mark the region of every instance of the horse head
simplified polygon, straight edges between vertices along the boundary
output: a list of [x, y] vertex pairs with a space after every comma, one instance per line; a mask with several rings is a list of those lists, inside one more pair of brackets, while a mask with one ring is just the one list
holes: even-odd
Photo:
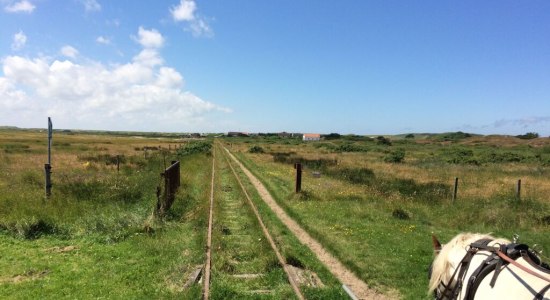
[[474, 242], [483, 239], [487, 239], [496, 240], [492, 236], [484, 234], [463, 233], [456, 236], [446, 244], [442, 245], [434, 234], [432, 237], [432, 244], [435, 256], [431, 266], [429, 286], [429, 293], [435, 293], [436, 299], [449, 299], [453, 298], [452, 293], [457, 283], [457, 279], [455, 275], [461, 263], [467, 252], [469, 245]]

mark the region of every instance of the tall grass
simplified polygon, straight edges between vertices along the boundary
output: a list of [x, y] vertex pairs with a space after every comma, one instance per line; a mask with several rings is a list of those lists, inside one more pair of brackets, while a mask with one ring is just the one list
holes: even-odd
[[[165, 161], [176, 159], [175, 155], [165, 151], [148, 151], [146, 158], [140, 149], [147, 145], [157, 145], [168, 141], [106, 136], [54, 135], [53, 186], [52, 195], [45, 199], [43, 183], [44, 143], [37, 139], [38, 132], [12, 133], [0, 132], [0, 143], [18, 143], [27, 145], [32, 152], [0, 152], [0, 251], [3, 257], [0, 261], [0, 298], [47, 298], [56, 299], [62, 297], [106, 298], [174, 298], [195, 299], [200, 297], [200, 285], [187, 290], [182, 289], [186, 276], [203, 258], [204, 231], [196, 229], [204, 226], [210, 171], [208, 167], [210, 158], [202, 154], [189, 155], [182, 159], [181, 188], [169, 213], [164, 219], [154, 219], [152, 215], [156, 202], [156, 190]], [[120, 172], [112, 164], [117, 155], [122, 158]]]

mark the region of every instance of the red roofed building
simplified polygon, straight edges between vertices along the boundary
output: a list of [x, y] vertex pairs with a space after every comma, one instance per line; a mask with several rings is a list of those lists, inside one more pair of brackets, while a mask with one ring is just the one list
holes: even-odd
[[303, 141], [319, 141], [320, 139], [320, 134], [303, 134]]

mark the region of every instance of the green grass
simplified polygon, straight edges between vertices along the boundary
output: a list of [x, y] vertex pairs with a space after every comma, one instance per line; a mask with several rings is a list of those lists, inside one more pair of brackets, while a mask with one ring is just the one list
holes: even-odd
[[[537, 198], [525, 197], [518, 203], [511, 188], [486, 197], [468, 198], [463, 197], [454, 203], [450, 203], [449, 194], [450, 186], [439, 187], [437, 183], [420, 183], [411, 179], [391, 177], [388, 173], [381, 175], [379, 170], [349, 168], [346, 164], [327, 168], [329, 174], [323, 173], [320, 179], [312, 177], [306, 168], [303, 181], [303, 194], [293, 194], [294, 170], [291, 165], [276, 163], [263, 154], [247, 154], [243, 147], [237, 156], [266, 186], [282, 207], [344, 263], [369, 284], [382, 290], [389, 288], [397, 289], [404, 299], [427, 298], [427, 271], [432, 259], [430, 236], [434, 231], [443, 242], [462, 231], [482, 232], [510, 238], [516, 233], [520, 235], [520, 241], [530, 245], [538, 244], [550, 250], [547, 216], [550, 211], [550, 204]], [[424, 155], [426, 150], [414, 144], [406, 153], [414, 149], [412, 156]], [[490, 171], [485, 171], [486, 176], [498, 176], [500, 166]], [[299, 150], [296, 156], [308, 155], [317, 157], [306, 147], [303, 154]], [[403, 218], [394, 211], [405, 212], [409, 218]], [[363, 165], [362, 160], [354, 160], [355, 165]], [[441, 160], [435, 164], [447, 164]]]
[[[44, 132], [0, 130], [0, 295], [2, 299], [57, 298], [200, 298], [201, 286], [195, 285], [184, 291], [182, 286], [195, 265], [204, 263], [204, 249], [210, 186], [211, 144], [203, 141], [189, 144], [187, 149], [172, 135], [153, 134], [154, 138], [133, 138], [134, 133], [119, 134], [60, 132], [54, 133], [53, 194], [48, 200], [44, 198], [43, 167], [46, 157]], [[524, 140], [500, 137], [454, 136], [450, 138], [391, 139], [391, 144], [380, 144], [369, 138], [344, 137], [318, 143], [303, 143], [298, 139], [285, 139], [272, 136], [226, 139], [238, 156], [265, 185], [283, 208], [327, 248], [369, 284], [381, 290], [397, 289], [404, 299], [426, 299], [427, 270], [432, 258], [430, 235], [434, 231], [443, 242], [462, 231], [487, 232], [509, 238], [517, 232], [521, 242], [550, 249], [549, 157], [550, 147], [547, 139]], [[213, 274], [214, 298], [261, 298], [246, 293], [254, 289], [272, 285], [277, 295], [292, 295], [281, 269], [274, 259], [247, 207], [243, 203], [231, 224], [228, 207], [218, 207], [216, 213], [223, 218], [216, 225], [216, 245], [223, 248]], [[243, 180], [286, 260], [318, 273], [326, 288], [303, 288], [307, 299], [335, 299], [345, 297], [339, 284], [306, 247], [300, 244], [263, 203], [247, 180]], [[175, 152], [167, 151], [169, 145], [180, 148], [182, 185], [170, 212], [162, 218], [153, 218], [159, 174], [166, 162], [178, 158]], [[220, 156], [222, 169], [217, 181], [217, 197], [237, 204], [243, 197]], [[297, 160], [304, 162], [303, 193], [293, 194], [294, 171], [292, 164]], [[259, 280], [243, 283], [235, 280], [230, 273], [256, 271], [268, 274]], [[242, 246], [238, 239], [230, 240], [225, 227], [232, 233], [241, 229], [251, 238]], [[385, 163], [384, 158], [401, 148], [406, 154], [401, 163]], [[455, 176], [460, 178], [458, 200], [451, 204], [450, 191]], [[521, 178], [523, 185], [521, 201], [514, 197], [514, 183]], [[253, 145], [263, 148], [266, 153], [247, 153]], [[116, 171], [114, 160], [118, 154], [121, 159], [120, 173]], [[313, 178], [311, 171], [321, 171], [321, 178]], [[145, 146], [164, 149], [143, 152]], [[251, 263], [234, 265], [235, 259]]]
[[[196, 285], [187, 290], [181, 289], [193, 267], [204, 262], [204, 246], [210, 171], [208, 167], [211, 158], [201, 153], [181, 158], [181, 177], [182, 185], [170, 212], [162, 219], [154, 218], [152, 214], [156, 203], [156, 188], [165, 159], [159, 151], [143, 159], [141, 152], [132, 155], [132, 139], [119, 139], [96, 137], [96, 144], [103, 143], [106, 149], [91, 157], [103, 158], [102, 163], [92, 163], [90, 167], [72, 163], [71, 168], [60, 162], [54, 165], [52, 197], [44, 198], [42, 171], [17, 164], [22, 153], [3, 153], [0, 157], [0, 247], [0, 299], [12, 299], [47, 298], [51, 299], [68, 298], [148, 299], [153, 298], [200, 299], [201, 287]], [[127, 153], [120, 173], [106, 163], [111, 147]], [[72, 140], [70, 148], [60, 137], [57, 143], [64, 143], [63, 156], [68, 164], [78, 160], [80, 142]], [[35, 144], [30, 137], [26, 142], [32, 150]], [[167, 160], [177, 157], [168, 155]]]
[[[221, 152], [219, 150], [216, 161], [217, 167], [216, 190], [212, 248], [212, 272], [211, 295], [213, 299], [294, 299], [295, 297], [282, 268], [277, 262], [275, 254], [269, 245], [261, 230], [258, 222], [233, 174]], [[261, 274], [259, 278], [243, 279], [234, 277], [241, 274]], [[270, 290], [268, 294], [263, 295], [254, 293], [255, 290]]]
[[308, 299], [343, 299], [347, 297], [339, 282], [329, 271], [316, 257], [307, 246], [303, 245], [299, 241], [278, 218], [261, 198], [246, 176], [237, 165], [231, 161], [238, 175], [262, 217], [262, 221], [266, 224], [274, 238], [279, 250], [287, 263], [311, 271], [317, 274], [325, 286], [321, 288], [308, 287], [302, 286], [301, 289], [304, 295]]

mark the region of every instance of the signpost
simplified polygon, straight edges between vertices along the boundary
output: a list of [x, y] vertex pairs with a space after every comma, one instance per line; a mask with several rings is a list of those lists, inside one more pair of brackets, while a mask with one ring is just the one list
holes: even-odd
[[52, 185], [51, 180], [51, 147], [53, 131], [52, 124], [50, 117], [48, 117], [48, 162], [45, 166], [45, 189], [46, 197], [49, 197], [51, 194], [51, 189]]

